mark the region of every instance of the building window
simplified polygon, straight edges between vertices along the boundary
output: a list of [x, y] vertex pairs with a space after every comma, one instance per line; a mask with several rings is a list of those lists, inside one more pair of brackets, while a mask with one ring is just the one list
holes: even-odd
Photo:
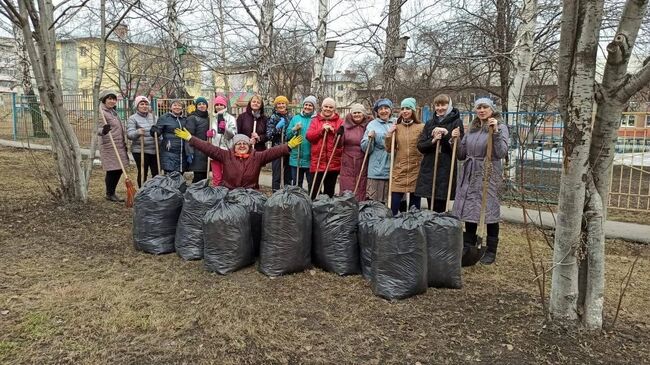
[[623, 127], [634, 127], [635, 125], [635, 115], [622, 115], [621, 119], [621, 123], [620, 126]]
[[88, 89], [81, 89], [81, 94], [83, 99], [87, 99], [89, 97], [89, 93], [90, 94]]
[[344, 89], [344, 85], [338, 85], [337, 88], [338, 91], [343, 91]]
[[650, 127], [650, 114], [647, 114], [646, 117], [646, 127]]
[[88, 73], [88, 69], [86, 68], [81, 68], [81, 78], [87, 78], [89, 74]]
[[343, 101], [343, 97], [337, 97], [336, 99], [337, 103], [342, 103]]
[[87, 47], [83, 46], [82, 46], [80, 47], [79, 48], [79, 54], [81, 57], [85, 57], [88, 56], [89, 51]]

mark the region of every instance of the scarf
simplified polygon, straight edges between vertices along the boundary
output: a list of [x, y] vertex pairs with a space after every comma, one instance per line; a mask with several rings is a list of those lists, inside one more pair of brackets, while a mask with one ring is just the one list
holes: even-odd
[[147, 117], [149, 113], [148, 112], [142, 113], [144, 112], [137, 111], [137, 114], [144, 118], [148, 118]]
[[235, 152], [235, 155], [237, 158], [246, 159], [249, 157], [250, 157], [250, 153], [240, 154]]
[[261, 114], [260, 110], [255, 111], [251, 110], [251, 113], [255, 119], [259, 118], [261, 115]]
[[198, 116], [202, 118], [206, 118], [208, 117], [208, 113], [207, 110], [205, 111], [196, 110], [195, 113]]

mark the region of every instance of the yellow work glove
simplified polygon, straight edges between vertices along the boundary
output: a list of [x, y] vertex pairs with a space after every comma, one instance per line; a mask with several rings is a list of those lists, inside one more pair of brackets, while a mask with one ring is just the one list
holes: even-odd
[[175, 135], [180, 138], [186, 141], [188, 141], [190, 140], [192, 136], [189, 131], [185, 128], [181, 129], [177, 128], [174, 131]]
[[300, 135], [296, 135], [298, 136], [295, 136], [288, 141], [288, 144], [289, 148], [293, 149], [300, 145], [302, 143], [303, 139], [304, 138]]

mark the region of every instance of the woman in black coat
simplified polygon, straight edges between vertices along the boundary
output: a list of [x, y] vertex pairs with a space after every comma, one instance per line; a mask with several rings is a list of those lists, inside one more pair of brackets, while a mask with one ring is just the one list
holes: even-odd
[[170, 111], [159, 118], [156, 124], [150, 128], [150, 136], [154, 137], [156, 133], [161, 140], [160, 147], [160, 156], [161, 168], [167, 173], [174, 171], [178, 171], [182, 174], [187, 168], [185, 148], [186, 142], [175, 136], [174, 131], [177, 128], [186, 128], [186, 118], [183, 114], [183, 103], [179, 100], [173, 100], [170, 105]]
[[[253, 95], [247, 105], [245, 112], [239, 115], [236, 120], [238, 134], [243, 134], [252, 139], [256, 151], [262, 151], [266, 150], [266, 143], [268, 139], [266, 134], [267, 122], [268, 119], [264, 113], [264, 105], [262, 99], [259, 95]], [[252, 130], [254, 126], [256, 130]]]
[[[458, 109], [452, 107], [452, 103], [449, 95], [441, 94], [434, 99], [435, 113], [432, 119], [427, 122], [416, 146], [423, 156], [417, 181], [415, 195], [427, 198], [430, 208], [432, 205], [431, 198], [435, 159], [436, 145], [435, 140], [440, 138], [440, 153], [438, 159], [435, 196], [433, 200], [433, 211], [442, 212], [446, 211], [446, 204], [447, 192], [450, 180], [452, 149], [451, 131], [459, 127], [460, 137], [458, 141], [462, 140], [464, 129]], [[455, 178], [452, 182], [451, 198], [455, 196]], [[457, 163], [455, 165], [454, 177], [457, 176]]]
[[[194, 112], [187, 120], [186, 127], [189, 132], [194, 136], [202, 140], [207, 140], [207, 132], [210, 128], [210, 122], [208, 110], [208, 103], [206, 98], [201, 96], [195, 99], [196, 110]], [[207, 178], [207, 156], [202, 152], [196, 149], [188, 143], [185, 147], [187, 155], [188, 170], [194, 172], [193, 183], [203, 180]]]

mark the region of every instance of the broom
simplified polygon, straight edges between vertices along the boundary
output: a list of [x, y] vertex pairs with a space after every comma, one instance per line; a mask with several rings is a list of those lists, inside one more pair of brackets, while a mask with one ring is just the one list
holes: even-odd
[[[134, 197], [136, 190], [125, 169], [117, 148], [115, 143], [111, 132], [109, 130], [108, 134], [116, 156], [119, 162], [122, 171], [125, 177], [125, 182], [126, 190], [127, 194], [125, 202], [126, 207], [129, 208], [133, 206]], [[100, 113], [102, 117], [104, 124], [108, 125], [103, 111], [100, 104]]]

